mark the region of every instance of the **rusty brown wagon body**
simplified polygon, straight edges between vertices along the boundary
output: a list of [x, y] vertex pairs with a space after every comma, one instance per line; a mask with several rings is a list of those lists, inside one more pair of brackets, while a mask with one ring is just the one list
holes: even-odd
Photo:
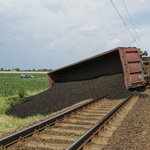
[[119, 73], [123, 73], [124, 75], [125, 86], [127, 89], [139, 87], [144, 86], [147, 84], [147, 78], [148, 74], [146, 73], [146, 69], [144, 63], [143, 65], [142, 56], [143, 55], [147, 53], [141, 53], [141, 49], [134, 47], [119, 47], [105, 52], [101, 54], [91, 57], [75, 63], [66, 66], [55, 70], [48, 73], [47, 74], [48, 87], [51, 88], [54, 83], [59, 82], [69, 82], [73, 81], [86, 80], [106, 75], [110, 75]]

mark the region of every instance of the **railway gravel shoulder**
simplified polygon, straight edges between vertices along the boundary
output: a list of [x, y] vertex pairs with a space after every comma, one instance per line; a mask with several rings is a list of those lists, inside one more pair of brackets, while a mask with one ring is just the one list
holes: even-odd
[[109, 142], [107, 146], [105, 146], [104, 150], [118, 150], [122, 149], [131, 150], [140, 150], [144, 149], [145, 150], [149, 150], [150, 148], [150, 108], [149, 110], [150, 102], [150, 87], [148, 87], [145, 92], [141, 92], [144, 94], [148, 94], [148, 96], [145, 96], [139, 97], [139, 99], [130, 111], [119, 127], [115, 132], [113, 136], [111, 137]]

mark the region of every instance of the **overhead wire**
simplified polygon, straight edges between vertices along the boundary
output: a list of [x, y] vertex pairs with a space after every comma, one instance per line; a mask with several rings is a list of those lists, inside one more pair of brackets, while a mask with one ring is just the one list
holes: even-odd
[[130, 19], [132, 25], [135, 31], [137, 37], [142, 48], [143, 50], [143, 47], [140, 39], [137, 33], [134, 25], [128, 10], [124, 0], [123, 1], [123, 3], [127, 12]]
[[130, 34], [137, 45], [139, 47], [140, 47], [136, 40], [132, 34], [124, 20], [116, 7], [112, 0], [110, 0], [112, 4], [116, 10], [119, 15], [121, 19], [125, 25]]

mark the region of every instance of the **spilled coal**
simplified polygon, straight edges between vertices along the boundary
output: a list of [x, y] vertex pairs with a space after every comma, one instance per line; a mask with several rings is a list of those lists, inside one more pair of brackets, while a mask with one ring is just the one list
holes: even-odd
[[6, 113], [7, 115], [11, 115], [23, 118], [34, 115], [38, 114], [42, 114], [44, 115], [52, 113], [50, 112], [55, 112], [62, 109], [70, 106], [83, 100], [91, 98], [95, 99], [103, 96], [106, 95], [108, 99], [117, 99], [124, 98], [128, 97], [131, 93], [131, 91], [130, 91], [125, 88], [123, 75], [124, 74], [120, 73], [119, 74], [104, 76], [97, 78], [89, 80], [77, 81], [61, 83], [55, 83], [52, 88], [49, 89], [37, 95], [26, 98], [26, 101], [20, 104], [15, 105], [10, 108]]

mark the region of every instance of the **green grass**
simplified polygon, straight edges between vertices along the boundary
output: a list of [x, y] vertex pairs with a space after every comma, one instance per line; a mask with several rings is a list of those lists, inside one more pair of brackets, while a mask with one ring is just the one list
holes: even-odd
[[[5, 113], [11, 106], [22, 102], [25, 99], [19, 97], [19, 91], [20, 89], [24, 89], [26, 94], [25, 93], [25, 97], [29, 97], [30, 96], [35, 95], [46, 90], [48, 87], [47, 82], [46, 73], [32, 73], [33, 76], [37, 76], [36, 77], [35, 79], [21, 79], [20, 77], [22, 73], [12, 73], [8, 72], [10, 73], [0, 73], [0, 133], [5, 133], [3, 132], [11, 131], [19, 127], [32, 122], [36, 120], [45, 116], [38, 114], [35, 116], [28, 117], [23, 119], [5, 115]], [[26, 74], [32, 74], [30, 73], [23, 73]]]
[[34, 79], [31, 78], [27, 79], [22, 79], [20, 78], [21, 74], [17, 73], [0, 73], [0, 114], [4, 114], [11, 106], [12, 105], [14, 105], [20, 103], [24, 101], [24, 98], [19, 97], [19, 90], [22, 89], [26, 92], [25, 97], [29, 97], [30, 96], [35, 95], [47, 89], [47, 82], [46, 73], [44, 74], [37, 73], [32, 75], [36, 76], [36, 78]]
[[22, 119], [16, 117], [3, 115], [0, 115], [0, 134], [6, 132], [11, 131], [18, 128], [19, 127], [30, 123], [34, 121], [43, 117], [45, 116], [37, 114], [36, 116], [29, 117]]
[[5, 114], [6, 111], [11, 107], [11, 103], [9, 101], [8, 103], [8, 98], [6, 97], [1, 97], [0, 100], [0, 114]]
[[35, 91], [38, 92], [38, 91], [42, 91], [46, 90], [48, 85], [47, 86], [47, 81], [46, 74], [31, 74], [37, 77], [34, 79], [22, 79], [20, 78], [21, 74], [17, 73], [0, 73], [0, 97], [6, 97], [10, 96], [17, 95], [20, 88], [22, 88], [26, 90], [24, 91], [29, 91], [31, 94], [31, 92], [35, 93]]

